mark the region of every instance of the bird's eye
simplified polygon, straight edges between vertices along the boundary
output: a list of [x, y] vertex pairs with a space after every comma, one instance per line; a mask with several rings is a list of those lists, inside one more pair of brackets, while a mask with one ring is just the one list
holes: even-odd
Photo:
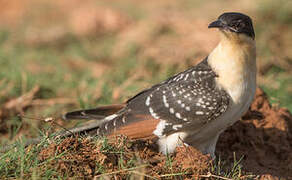
[[232, 26], [233, 28], [238, 30], [244, 27], [246, 25], [240, 20], [235, 22], [232, 24]]

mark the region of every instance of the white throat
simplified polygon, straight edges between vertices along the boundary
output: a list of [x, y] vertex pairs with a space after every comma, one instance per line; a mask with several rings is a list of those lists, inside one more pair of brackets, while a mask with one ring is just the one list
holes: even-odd
[[221, 40], [217, 47], [211, 52], [208, 58], [208, 61], [213, 70], [218, 74], [218, 78], [216, 79], [218, 87], [225, 89], [231, 97], [235, 104], [239, 103], [245, 99], [247, 94], [254, 94], [256, 86], [256, 54], [255, 41], [248, 37], [244, 35], [232, 34], [228, 36], [225, 34], [221, 36]]

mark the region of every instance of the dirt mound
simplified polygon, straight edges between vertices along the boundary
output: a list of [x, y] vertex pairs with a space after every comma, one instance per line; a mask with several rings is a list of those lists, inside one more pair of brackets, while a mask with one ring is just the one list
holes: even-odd
[[224, 159], [233, 159], [233, 152], [236, 152], [236, 156], [239, 158], [244, 156], [243, 165], [243, 169], [254, 174], [265, 175], [269, 174], [270, 175], [280, 177], [292, 178], [292, 134], [291, 130], [292, 126], [292, 117], [288, 110], [284, 108], [277, 108], [271, 106], [266, 95], [262, 90], [258, 88], [256, 93], [256, 97], [249, 110], [243, 118], [225, 131], [220, 137], [217, 147], [217, 154], [221, 156]]
[[[128, 177], [147, 177], [160, 178], [164, 177], [169, 178], [177, 176], [177, 174], [186, 178], [198, 177], [201, 173], [207, 173], [210, 165], [211, 161], [208, 155], [203, 155], [198, 151], [190, 147], [180, 147], [175, 155], [167, 157], [157, 152], [156, 146], [152, 145], [155, 144], [150, 140], [131, 141], [124, 136], [117, 136], [117, 137], [108, 141], [100, 140], [94, 141], [87, 139], [75, 137], [71, 137], [64, 139], [60, 144], [53, 143], [39, 153], [39, 161], [51, 161], [48, 165], [54, 167], [59, 173], [70, 177], [99, 178], [103, 178], [107, 179], [112, 178], [125, 179]], [[53, 157], [57, 157], [63, 153], [65, 154], [60, 158], [56, 158], [49, 160]]]
[[[157, 153], [157, 149], [152, 140], [143, 140], [136, 141], [130, 140], [123, 136], [119, 136], [107, 141], [68, 137], [59, 144], [54, 143], [43, 149], [39, 155], [39, 160], [44, 161], [48, 160], [52, 157], [66, 152], [62, 158], [56, 158], [50, 161], [50, 165], [56, 168], [59, 173], [69, 176], [79, 177], [98, 178], [102, 177], [105, 179], [115, 178], [122, 179], [145, 176], [145, 177], [163, 179], [171, 179], [180, 177], [186, 179], [205, 177], [210, 177], [210, 172], [214, 172], [214, 166], [208, 155], [203, 155], [196, 150], [190, 147], [179, 147], [174, 155], [167, 156]], [[247, 174], [258, 175], [260, 179], [280, 179], [277, 177], [283, 177], [288, 179], [292, 178], [292, 135], [290, 130], [292, 126], [292, 116], [286, 109], [273, 107], [270, 105], [266, 95], [262, 90], [257, 89], [256, 97], [250, 109], [245, 116], [222, 134], [217, 145], [216, 154], [230, 165], [234, 160], [234, 151], [237, 159], [244, 157], [240, 163], [243, 171], [240, 177]]]

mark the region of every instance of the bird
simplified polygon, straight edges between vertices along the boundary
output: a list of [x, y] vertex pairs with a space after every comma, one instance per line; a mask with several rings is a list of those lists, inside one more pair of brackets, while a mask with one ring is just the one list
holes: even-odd
[[256, 55], [255, 34], [252, 21], [250, 17], [242, 13], [236, 12], [225, 12], [214, 21], [209, 24], [208, 28], [219, 29], [220, 40], [217, 46], [201, 62], [194, 66], [142, 91], [130, 98], [124, 104], [119, 104], [103, 106], [91, 109], [80, 110], [66, 113], [62, 116], [64, 120], [77, 119], [93, 119], [96, 123], [80, 129], [80, 131], [90, 131], [97, 135], [108, 136], [108, 137], [121, 134], [133, 139], [155, 138], [160, 151], [164, 154], [173, 153], [177, 147], [184, 145], [192, 146], [205, 154], [209, 154], [215, 158], [215, 148], [220, 134], [228, 127], [235, 123], [248, 109], [254, 97], [256, 88]]

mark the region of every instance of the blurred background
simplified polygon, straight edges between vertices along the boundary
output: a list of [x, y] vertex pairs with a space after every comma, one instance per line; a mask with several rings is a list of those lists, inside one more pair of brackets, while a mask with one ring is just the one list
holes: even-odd
[[[17, 114], [38, 118], [51, 117], [56, 117], [69, 110], [94, 107], [98, 105], [122, 102], [141, 90], [161, 81], [174, 74], [194, 65], [208, 54], [218, 44], [218, 35], [216, 31], [207, 28], [209, 22], [215, 19], [225, 11], [237, 11], [247, 14], [253, 19], [256, 33], [258, 73], [258, 84], [268, 95], [274, 106], [285, 107], [292, 111], [292, 1], [286, 0], [241, 0], [237, 1], [225, 0], [208, 1], [190, 0], [153, 0], [143, 1], [135, 0], [64, 0], [60, 1], [42, 0], [0, 0], [0, 126], [1, 142], [12, 140], [24, 134], [29, 137], [37, 136], [39, 132], [44, 130], [48, 132], [55, 131], [58, 127], [52, 125], [36, 119], [18, 118]], [[72, 125], [57, 119], [62, 126]]]

